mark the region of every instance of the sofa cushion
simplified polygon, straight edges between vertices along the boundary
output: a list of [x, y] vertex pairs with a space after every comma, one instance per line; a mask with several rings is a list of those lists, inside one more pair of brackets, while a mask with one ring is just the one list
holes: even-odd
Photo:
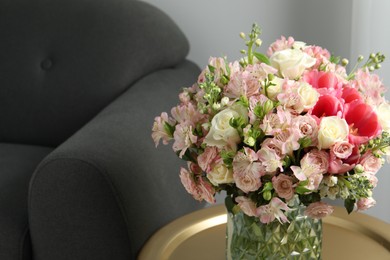
[[127, 0], [0, 0], [0, 122], [7, 127], [0, 127], [0, 142], [14, 142], [50, 146], [57, 146], [81, 127], [110, 102], [126, 90], [138, 79], [156, 70], [171, 67], [184, 60], [189, 48], [188, 43], [184, 35], [170, 18], [158, 9], [144, 2]]
[[32, 146], [4, 143], [0, 143], [0, 259], [5, 259], [9, 260], [18, 259], [31, 259], [31, 245], [28, 228], [27, 199], [29, 183], [32, 174], [37, 165], [52, 149], [47, 147]]

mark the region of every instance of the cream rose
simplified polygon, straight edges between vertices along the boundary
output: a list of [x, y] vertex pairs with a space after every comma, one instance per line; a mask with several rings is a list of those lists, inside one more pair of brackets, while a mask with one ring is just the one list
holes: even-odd
[[320, 128], [318, 134], [318, 149], [327, 149], [337, 142], [346, 141], [349, 133], [349, 128], [347, 122], [343, 119], [336, 116], [332, 116], [328, 117], [323, 117], [320, 124]]
[[390, 132], [390, 104], [386, 102], [381, 104], [375, 109], [375, 110], [379, 120], [380, 125], [381, 125], [383, 130], [387, 132]]
[[315, 89], [309, 84], [305, 82], [303, 83], [301, 83], [297, 91], [298, 94], [301, 100], [301, 102], [304, 108], [304, 111], [308, 111], [310, 109], [314, 107], [318, 100], [320, 95], [316, 89]]
[[225, 166], [224, 164], [217, 164], [207, 175], [207, 177], [212, 184], [216, 186], [220, 185], [218, 184], [228, 183], [232, 183], [234, 182], [233, 177], [233, 171]]
[[303, 74], [304, 70], [311, 67], [316, 63], [316, 59], [313, 58], [299, 49], [286, 49], [281, 51], [275, 52], [270, 58], [271, 65], [277, 69], [278, 69], [280, 76], [291, 79], [297, 79]]
[[236, 129], [231, 126], [229, 122], [232, 118], [237, 118], [241, 117], [247, 120], [247, 113], [246, 108], [240, 105], [236, 105], [229, 108], [224, 109], [214, 116], [211, 122], [211, 127], [209, 132], [206, 136], [204, 141], [207, 145], [211, 146], [215, 146], [219, 148], [223, 148], [229, 146], [234, 149], [236, 144], [238, 144], [241, 140], [240, 136]]

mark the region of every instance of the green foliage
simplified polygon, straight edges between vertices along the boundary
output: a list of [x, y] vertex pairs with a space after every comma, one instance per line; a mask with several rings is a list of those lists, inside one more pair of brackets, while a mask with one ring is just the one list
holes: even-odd
[[169, 136], [172, 137], [173, 137], [173, 134], [175, 130], [175, 126], [173, 126], [169, 124], [166, 122], [164, 124], [164, 129]]
[[255, 52], [253, 52], [253, 55], [260, 61], [267, 64], [267, 65], [271, 65], [269, 58], [265, 55], [261, 53]]
[[353, 211], [355, 203], [356, 203], [356, 200], [353, 198], [346, 198], [348, 199], [344, 200], [344, 206], [346, 209], [349, 215], [352, 211]]

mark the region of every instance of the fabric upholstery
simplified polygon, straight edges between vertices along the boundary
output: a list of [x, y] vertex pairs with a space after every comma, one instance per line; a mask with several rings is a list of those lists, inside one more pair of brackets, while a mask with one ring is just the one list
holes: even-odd
[[15, 259], [24, 260], [31, 259], [31, 245], [28, 226], [27, 199], [29, 181], [34, 170], [38, 164], [46, 155], [52, 151], [53, 148], [13, 144], [0, 143], [0, 259], [5, 260]]
[[134, 259], [145, 241], [160, 227], [179, 216], [201, 207], [201, 203], [195, 201], [186, 192], [180, 183], [179, 168], [181, 162], [169, 147], [162, 147], [156, 151], [150, 132], [154, 116], [176, 104], [179, 89], [192, 83], [199, 71], [195, 65], [189, 62], [185, 62], [177, 68], [162, 70], [140, 80], [89, 123], [52, 153], [45, 159], [35, 174], [31, 183], [29, 212], [31, 233], [36, 259]]
[[154, 7], [143, 2], [128, 0], [0, 0], [0, 122], [8, 127], [0, 127], [0, 142], [14, 142], [52, 146], [58, 145], [65, 140], [105, 106], [124, 91], [142, 76], [159, 69], [173, 66], [184, 59], [188, 51], [188, 43], [183, 34], [170, 18]]
[[164, 13], [147, 3], [133, 0], [0, 0], [0, 242], [0, 260], [82, 260], [135, 259], [142, 245], [155, 231], [174, 219], [203, 206], [187, 194], [179, 179], [179, 167], [182, 163], [167, 145], [156, 150], [150, 134], [154, 117], [176, 105], [179, 89], [193, 84], [200, 69], [186, 58], [189, 47], [187, 40], [176, 24]]

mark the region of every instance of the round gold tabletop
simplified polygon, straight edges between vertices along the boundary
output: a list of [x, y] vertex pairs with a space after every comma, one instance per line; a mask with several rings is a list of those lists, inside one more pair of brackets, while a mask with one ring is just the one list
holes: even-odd
[[[150, 238], [141, 251], [138, 260], [225, 260], [225, 231], [227, 219], [225, 209], [223, 205], [218, 205], [193, 212], [174, 221], [159, 230]], [[323, 219], [323, 251], [322, 256], [324, 260], [390, 260], [390, 225], [373, 217], [363, 214], [354, 212], [348, 215], [345, 209], [340, 207], [336, 207], [333, 214]]]

